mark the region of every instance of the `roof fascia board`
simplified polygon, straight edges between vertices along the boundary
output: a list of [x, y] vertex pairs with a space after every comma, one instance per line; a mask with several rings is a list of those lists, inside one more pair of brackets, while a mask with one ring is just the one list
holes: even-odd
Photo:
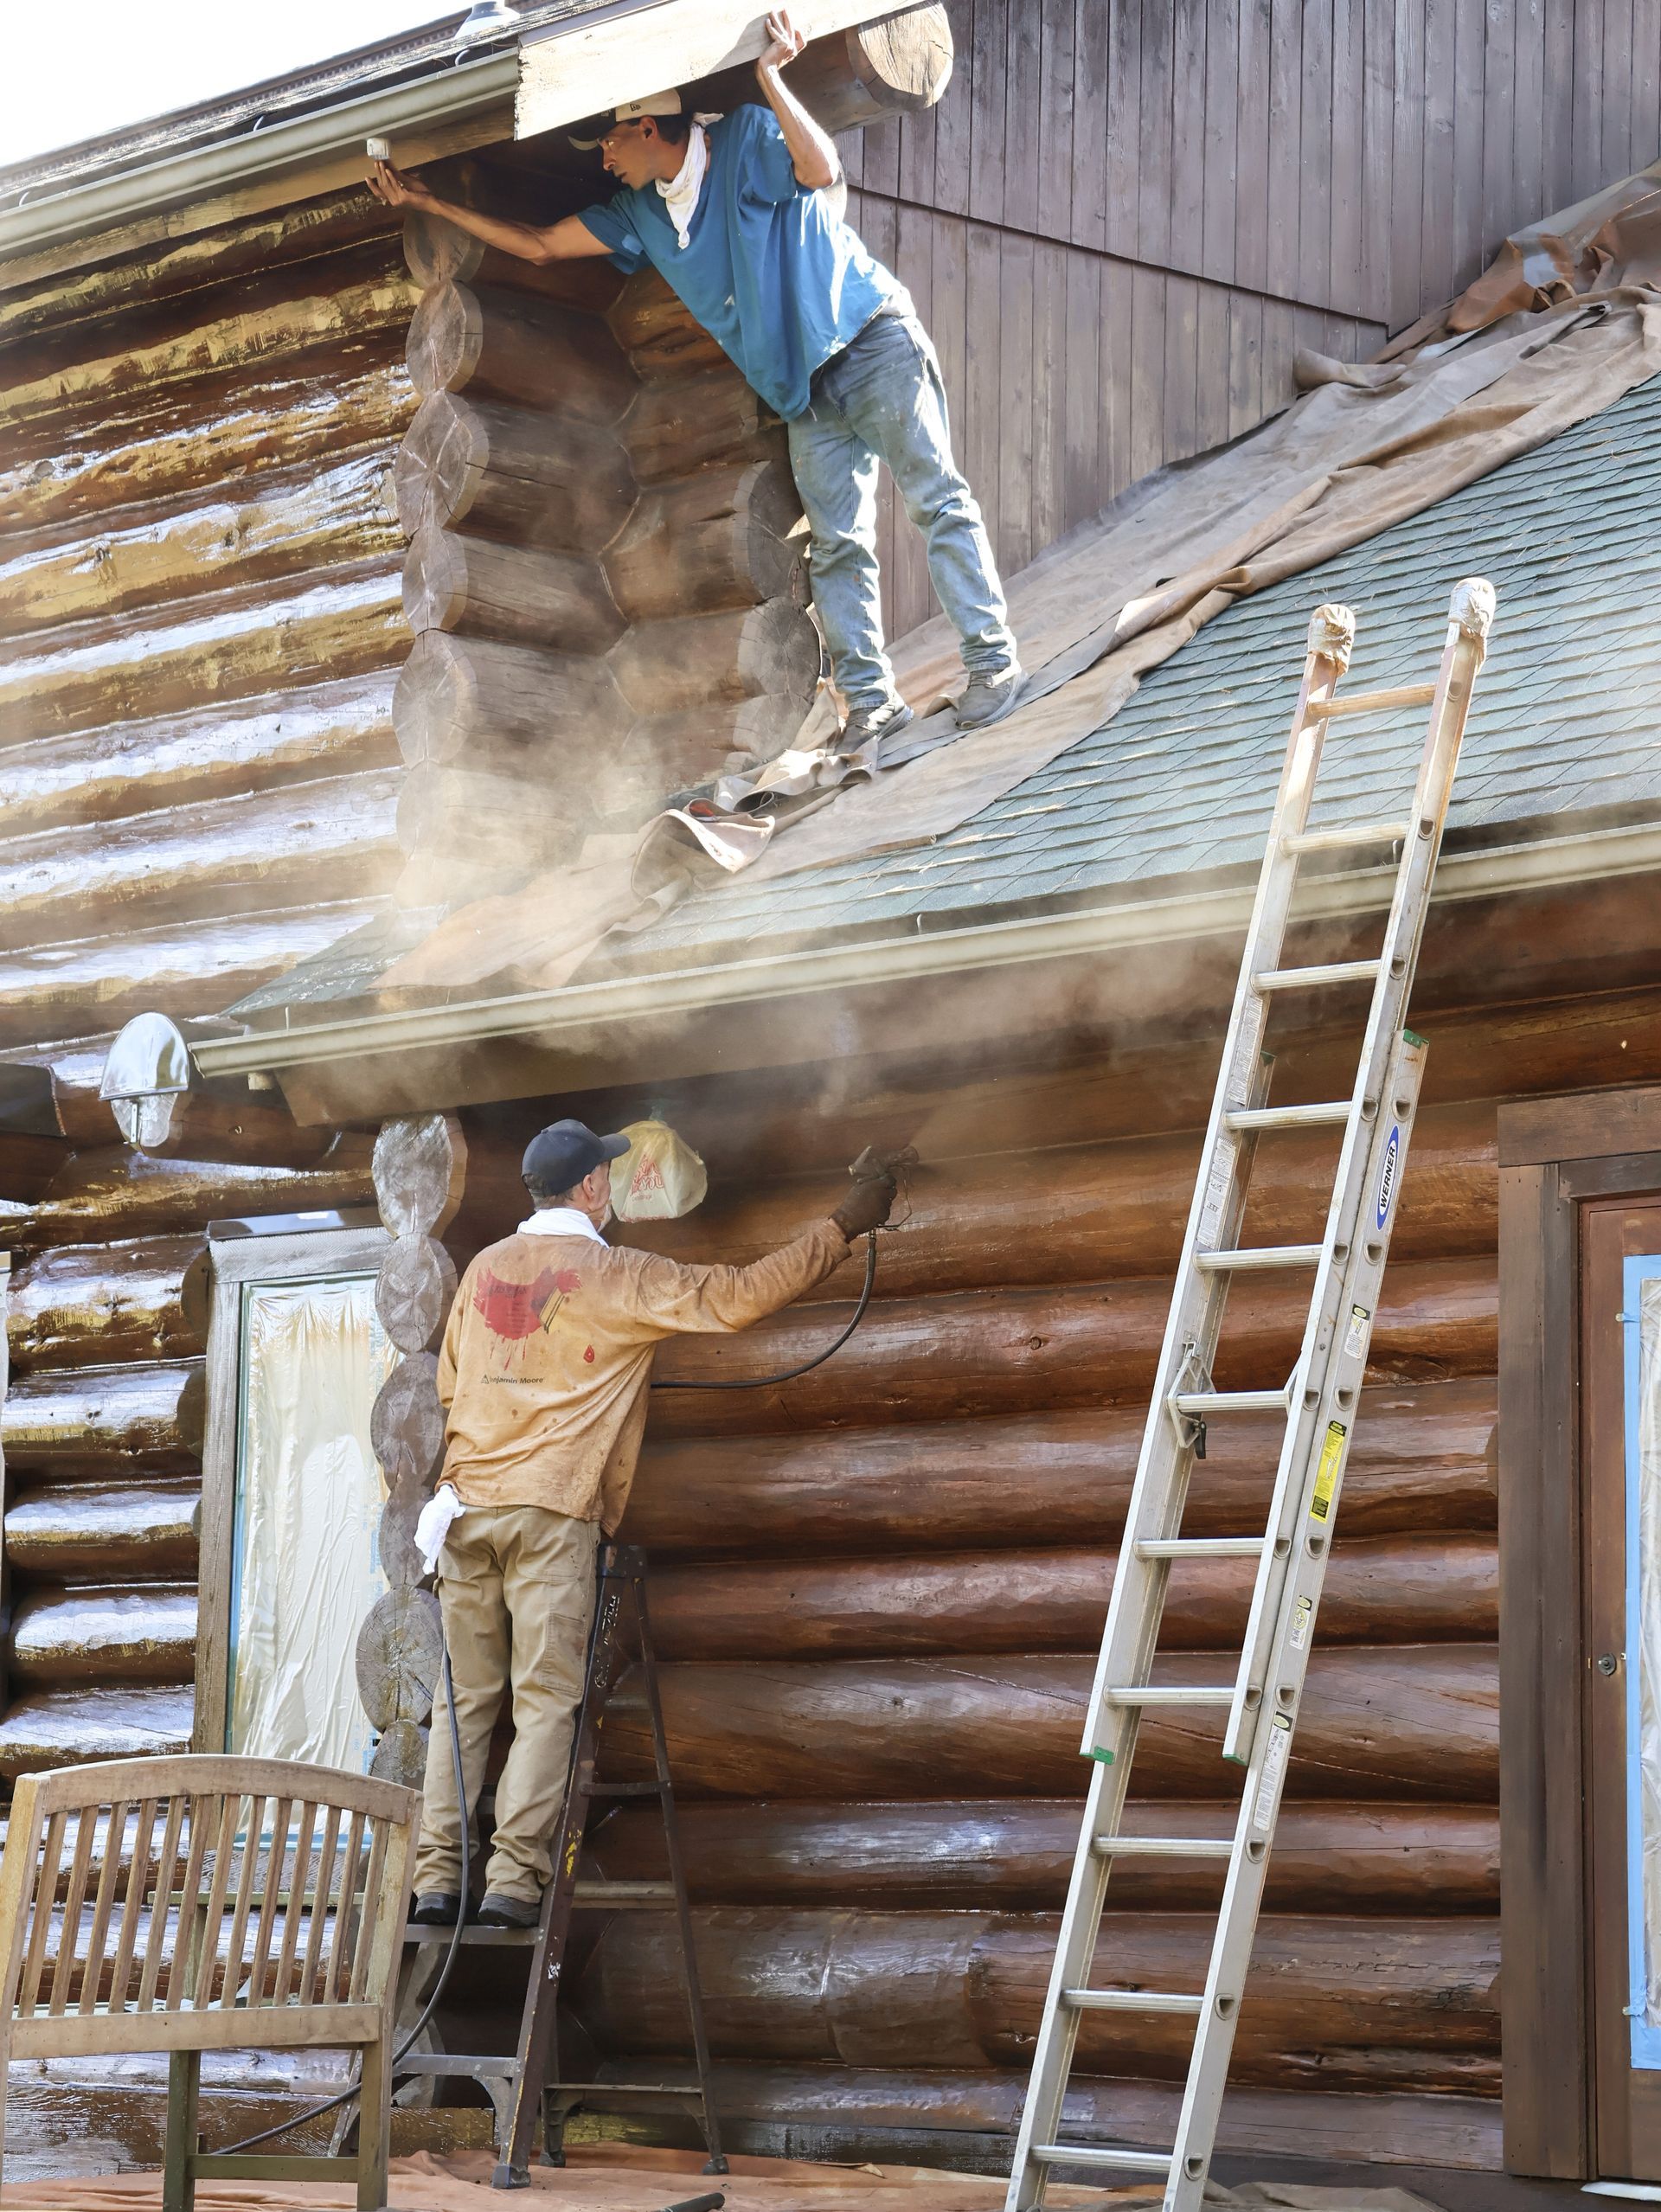
[[[521, 1035], [555, 1044], [561, 1035], [618, 1031], [667, 1015], [680, 1016], [756, 1002], [1086, 955], [1097, 956], [1244, 931], [1255, 894], [1255, 881], [1071, 913], [811, 949], [790, 954], [602, 981], [202, 1041], [191, 1051], [203, 1078], [272, 1073], [406, 1050], [431, 1050]], [[1436, 880], [1435, 903], [1446, 904], [1661, 870], [1661, 824], [1648, 824], [1443, 856]], [[1396, 871], [1379, 867], [1311, 882], [1305, 913], [1310, 919], [1341, 919], [1388, 907]]]

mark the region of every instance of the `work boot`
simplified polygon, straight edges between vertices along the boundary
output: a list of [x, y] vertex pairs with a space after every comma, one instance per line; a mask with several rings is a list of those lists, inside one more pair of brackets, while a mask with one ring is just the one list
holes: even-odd
[[485, 1895], [475, 1916], [477, 1925], [525, 1930], [536, 1927], [541, 1917], [541, 1905], [491, 1891]]
[[459, 1895], [452, 1893], [426, 1893], [416, 1899], [408, 1918], [412, 1924], [426, 1927], [453, 1927], [461, 1915], [462, 1900]]
[[1029, 679], [1017, 662], [1003, 670], [991, 673], [972, 672], [956, 707], [955, 720], [959, 730], [978, 730], [991, 727], [1010, 714], [1022, 699]]
[[836, 742], [837, 752], [844, 756], [855, 754], [868, 747], [895, 735], [914, 720], [913, 709], [902, 701], [895, 697], [873, 707], [852, 709]]

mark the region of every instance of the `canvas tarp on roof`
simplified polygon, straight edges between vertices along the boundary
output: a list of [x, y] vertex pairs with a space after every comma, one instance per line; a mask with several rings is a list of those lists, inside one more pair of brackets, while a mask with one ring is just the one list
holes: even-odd
[[[1248, 437], [1161, 474], [1103, 518], [1034, 562], [1010, 589], [1011, 618], [1035, 683], [1028, 702], [993, 730], [946, 742], [902, 766], [808, 798], [797, 819], [781, 814], [768, 841], [747, 823], [744, 850], [729, 850], [720, 818], [659, 817], [639, 839], [592, 839], [577, 864], [552, 870], [511, 894], [461, 908], [383, 973], [381, 987], [401, 994], [469, 988], [500, 978], [504, 988], [559, 988], [609, 939], [645, 926], [677, 898], [741, 868], [756, 880], [934, 839], [968, 819], [1117, 714], [1141, 680], [1225, 606], [1368, 539], [1599, 412], [1661, 369], [1661, 164], [1508, 243], [1489, 274], [1395, 358], [1357, 366], [1302, 356], [1303, 397]], [[928, 707], [956, 670], [955, 638], [939, 618], [894, 647], [895, 676], [913, 704]], [[831, 723], [822, 708], [797, 741], [798, 753], [825, 744]], [[1577, 275], [1588, 289], [1562, 295]]]

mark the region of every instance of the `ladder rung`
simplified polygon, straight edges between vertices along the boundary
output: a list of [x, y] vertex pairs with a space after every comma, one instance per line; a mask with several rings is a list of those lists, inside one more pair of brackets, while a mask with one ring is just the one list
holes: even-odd
[[1172, 2153], [1052, 2143], [1034, 2145], [1032, 2156], [1048, 2164], [1068, 2164], [1106, 2170], [1169, 2173], [1172, 2161]]
[[1195, 1393], [1178, 1393], [1171, 1401], [1178, 1413], [1204, 1416], [1233, 1411], [1286, 1410], [1289, 1401], [1285, 1388], [1278, 1390]]
[[1347, 1123], [1353, 1107], [1350, 1100], [1305, 1105], [1240, 1109], [1224, 1116], [1224, 1126], [1232, 1132], [1320, 1125], [1342, 1125]]
[[1318, 1243], [1260, 1247], [1241, 1247], [1196, 1253], [1195, 1264], [1202, 1270], [1215, 1272], [1242, 1272], [1312, 1266], [1319, 1264], [1325, 1247]]
[[1227, 1859], [1232, 1853], [1233, 1844], [1229, 1839], [1170, 1838], [1105, 1835], [1095, 1837], [1093, 1847], [1098, 1856], [1195, 1857]]
[[1311, 703], [1305, 709], [1306, 719], [1336, 719], [1401, 707], [1428, 705], [1434, 701], [1436, 688], [1433, 683], [1382, 689], [1372, 692], [1337, 696]]
[[1154, 1539], [1138, 1541], [1134, 1547], [1137, 1557], [1148, 1560], [1159, 1559], [1256, 1557], [1261, 1555], [1266, 1540], [1260, 1536]]
[[1252, 978], [1254, 987], [1261, 992], [1295, 988], [1307, 988], [1374, 980], [1379, 972], [1380, 962], [1376, 959], [1263, 971]]
[[1376, 844], [1390, 844], [1406, 841], [1412, 833], [1412, 823], [1401, 821], [1382, 821], [1295, 833], [1284, 838], [1284, 850], [1292, 854], [1346, 850]]
[[1110, 1688], [1106, 1694], [1109, 1701], [1116, 1704], [1151, 1707], [1177, 1707], [1191, 1705], [1231, 1706], [1235, 1694], [1235, 1686], [1186, 1686], [1124, 1684]]
[[547, 2088], [558, 2091], [587, 2090], [599, 2098], [607, 2094], [642, 2094], [682, 2096], [701, 2099], [703, 2093], [701, 2086], [664, 2082], [651, 2083], [627, 2083], [606, 2081], [552, 2081], [544, 2085]]
[[1204, 2008], [1204, 1995], [1080, 1988], [1065, 1991], [1067, 2004], [1080, 2010], [1114, 2010], [1183, 2015], [1196, 2017]]

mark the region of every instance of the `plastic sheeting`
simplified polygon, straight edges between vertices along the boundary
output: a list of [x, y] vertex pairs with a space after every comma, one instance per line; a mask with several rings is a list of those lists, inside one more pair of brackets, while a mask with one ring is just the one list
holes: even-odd
[[369, 1413], [378, 1389], [398, 1357], [374, 1315], [374, 1277], [358, 1276], [249, 1285], [243, 1293], [228, 1748], [235, 1752], [367, 1771], [374, 1734], [357, 1695], [354, 1662], [356, 1637], [365, 1614], [387, 1586], [378, 1559], [378, 1528], [386, 1492], [369, 1442]]
[[1628, 1776], [1627, 1798], [1632, 2057], [1635, 2068], [1661, 2069], [1661, 1257], [1639, 1257], [1626, 1260], [1624, 1302], [1626, 1342], [1626, 1450]]

